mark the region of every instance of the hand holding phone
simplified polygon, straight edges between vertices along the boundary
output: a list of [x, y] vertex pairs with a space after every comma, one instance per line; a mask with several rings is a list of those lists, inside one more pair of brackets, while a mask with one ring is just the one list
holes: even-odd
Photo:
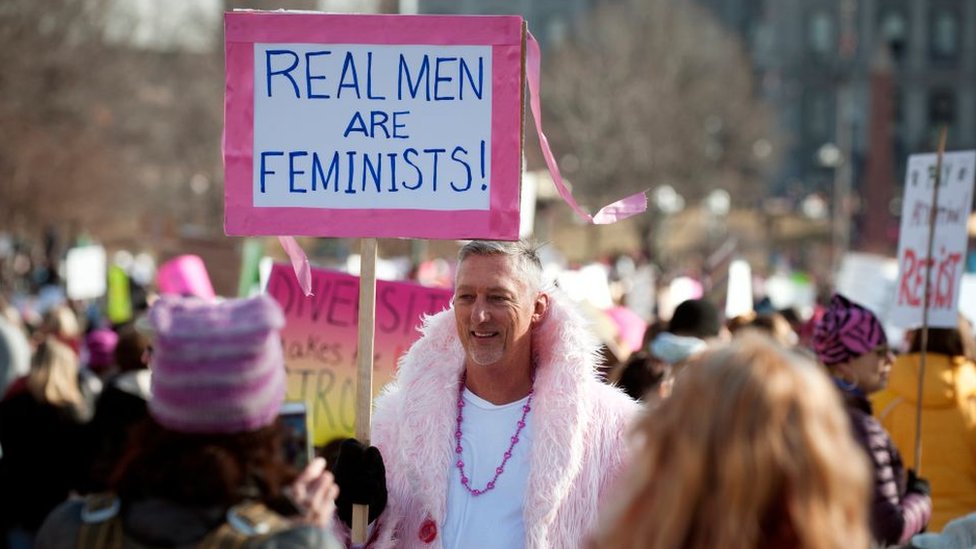
[[326, 461], [322, 458], [314, 458], [287, 490], [289, 497], [295, 505], [301, 517], [300, 521], [320, 527], [328, 527], [331, 523], [335, 508], [335, 501], [339, 493], [339, 489], [335, 482], [332, 474], [326, 470]]

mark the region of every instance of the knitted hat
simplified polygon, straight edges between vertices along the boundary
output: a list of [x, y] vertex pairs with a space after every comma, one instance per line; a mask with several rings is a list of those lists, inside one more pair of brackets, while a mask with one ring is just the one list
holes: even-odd
[[91, 331], [85, 338], [85, 343], [88, 353], [88, 366], [94, 370], [98, 370], [110, 366], [114, 363], [114, 354], [115, 348], [118, 342], [118, 335], [113, 330], [105, 328], [99, 328]]
[[677, 335], [701, 338], [716, 337], [721, 331], [721, 317], [718, 309], [710, 302], [703, 299], [689, 299], [679, 304], [675, 309], [668, 325], [668, 331]]
[[154, 351], [150, 366], [152, 373], [152, 394], [149, 404], [149, 412], [160, 425], [172, 430], [191, 433], [234, 433], [254, 430], [271, 424], [276, 417], [285, 396], [285, 370], [279, 330], [284, 324], [283, 312], [272, 298], [264, 295], [249, 299], [236, 299], [218, 302], [191, 297], [164, 296], [158, 300], [149, 313], [149, 321], [155, 336]]
[[828, 307], [816, 325], [812, 340], [813, 349], [822, 363], [829, 366], [849, 361], [886, 344], [887, 339], [881, 323], [871, 311], [839, 294], [834, 294]]

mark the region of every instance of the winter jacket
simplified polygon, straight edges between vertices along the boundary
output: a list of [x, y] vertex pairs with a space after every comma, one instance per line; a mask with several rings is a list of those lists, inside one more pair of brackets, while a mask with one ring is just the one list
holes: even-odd
[[85, 473], [82, 460], [76, 458], [84, 443], [84, 426], [75, 413], [67, 409], [39, 402], [25, 388], [16, 390], [0, 403], [0, 445], [3, 453], [0, 459], [0, 532], [5, 526], [21, 528], [29, 532], [35, 532], [46, 515], [80, 485]]
[[[963, 358], [927, 353], [922, 400], [922, 475], [932, 484], [933, 514], [929, 527], [929, 531], [938, 532], [952, 519], [976, 512], [976, 364]], [[872, 398], [876, 416], [906, 460], [908, 468], [914, 468], [914, 458], [919, 354], [909, 354], [898, 357], [891, 372], [888, 388]]]
[[150, 394], [150, 371], [146, 369], [139, 369], [118, 374], [107, 381], [96, 403], [94, 417], [86, 428], [86, 462], [87, 478], [81, 488], [82, 492], [101, 492], [107, 490], [109, 479], [122, 455], [127, 445], [134, 427], [149, 417], [147, 405]]
[[[145, 549], [149, 547], [164, 547], [168, 549], [196, 548], [207, 535], [223, 525], [228, 514], [225, 510], [216, 508], [182, 506], [161, 500], [143, 500], [124, 507], [119, 511], [123, 536], [121, 543], [122, 549]], [[70, 500], [57, 507], [44, 522], [35, 540], [35, 549], [74, 549], [83, 545], [77, 545], [85, 500]], [[256, 549], [299, 548], [338, 549], [338, 541], [326, 530], [310, 526], [295, 526], [273, 531], [269, 535], [246, 541], [242, 547]], [[95, 545], [109, 549], [113, 546], [107, 543]], [[220, 546], [234, 546], [226, 543]]]
[[[601, 501], [609, 495], [609, 488], [624, 464], [628, 429], [640, 406], [616, 388], [601, 383], [596, 376], [598, 343], [578, 312], [569, 308], [565, 296], [553, 292], [547, 317], [534, 330], [532, 344], [537, 368], [532, 409], [534, 430], [529, 473], [523, 504], [526, 549], [578, 548], [594, 525]], [[425, 320], [422, 337], [400, 361], [397, 378], [376, 401], [371, 442], [381, 450], [386, 466], [389, 500], [385, 512], [377, 519], [369, 548], [442, 548], [441, 534], [447, 513], [448, 473], [455, 459], [453, 438], [459, 382], [466, 357], [457, 334], [453, 311], [447, 310]]]
[[884, 544], [904, 544], [915, 534], [921, 532], [926, 525], [931, 514], [931, 500], [928, 495], [906, 491], [906, 476], [901, 457], [885, 430], [872, 416], [870, 403], [861, 392], [844, 391], [843, 396], [852, 425], [854, 437], [867, 453], [872, 466], [873, 480], [870, 520], [873, 539]]

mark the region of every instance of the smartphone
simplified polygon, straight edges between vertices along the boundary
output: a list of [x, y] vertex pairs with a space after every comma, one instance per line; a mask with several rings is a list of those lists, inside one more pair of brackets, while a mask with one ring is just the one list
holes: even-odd
[[286, 460], [299, 471], [303, 470], [314, 457], [312, 439], [306, 402], [284, 402], [279, 412], [279, 418], [283, 428], [283, 451]]

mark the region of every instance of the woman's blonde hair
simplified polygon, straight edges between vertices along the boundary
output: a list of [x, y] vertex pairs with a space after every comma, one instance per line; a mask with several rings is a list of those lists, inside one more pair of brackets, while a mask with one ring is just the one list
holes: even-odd
[[639, 442], [630, 469], [622, 475], [619, 498], [611, 504], [594, 539], [594, 547], [668, 549], [755, 548], [847, 549], [868, 547], [869, 470], [866, 457], [851, 437], [848, 419], [830, 380], [812, 363], [781, 348], [766, 337], [752, 332], [725, 346], [715, 348], [694, 359], [676, 381], [672, 397], [646, 415], [635, 428]]
[[48, 335], [53, 335], [66, 342], [77, 340], [81, 337], [82, 329], [77, 316], [69, 306], [65, 305], [58, 305], [49, 310], [44, 316], [42, 324], [42, 331]]
[[72, 349], [52, 336], [46, 336], [38, 344], [31, 361], [31, 368], [27, 378], [27, 389], [37, 401], [64, 409], [77, 416], [83, 417], [87, 411], [87, 405], [79, 386], [79, 359]]

